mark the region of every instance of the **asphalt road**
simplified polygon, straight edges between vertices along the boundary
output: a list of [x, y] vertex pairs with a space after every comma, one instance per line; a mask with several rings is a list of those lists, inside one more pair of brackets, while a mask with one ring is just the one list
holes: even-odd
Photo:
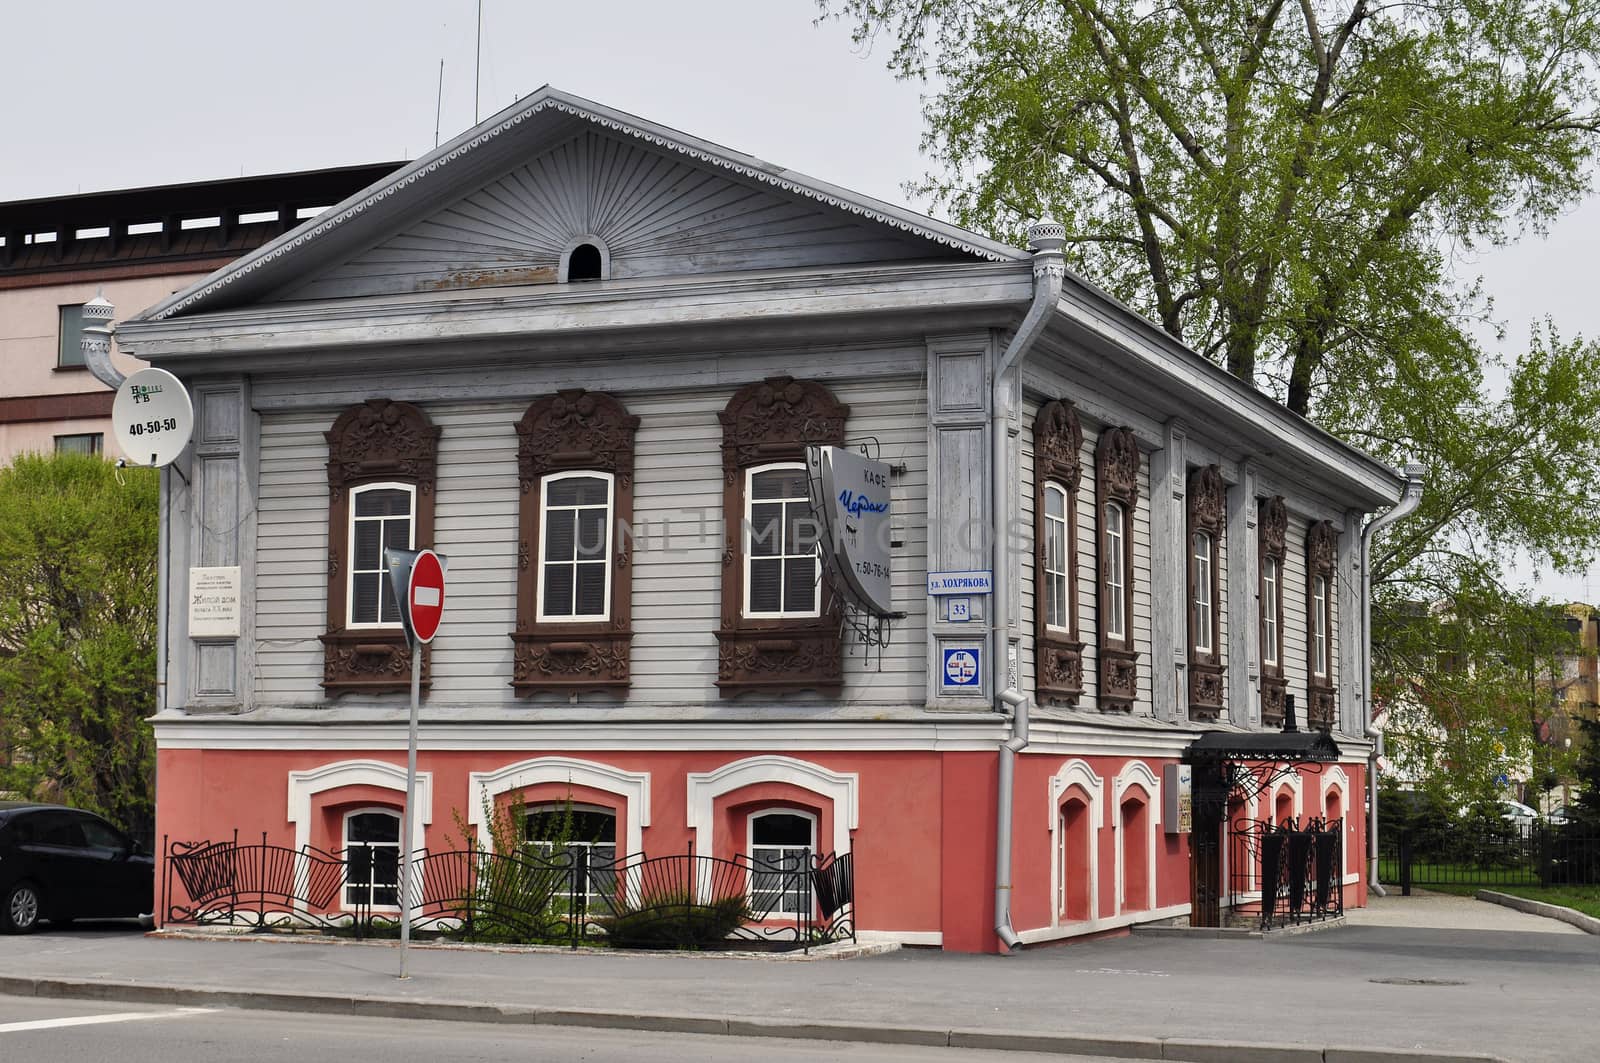
[[229, 1063], [360, 1063], [367, 1060], [394, 1063], [581, 1061], [588, 1063], [664, 1063], [687, 1060], [699, 1063], [838, 1061], [866, 1063], [1099, 1063], [1099, 1057], [1066, 1056], [716, 1036], [704, 1036], [543, 1026], [524, 1028], [467, 1023], [408, 1021], [220, 1009], [210, 1010], [0, 996], [0, 1059], [46, 1063], [110, 1060], [116, 1063], [178, 1063], [225, 1060]]

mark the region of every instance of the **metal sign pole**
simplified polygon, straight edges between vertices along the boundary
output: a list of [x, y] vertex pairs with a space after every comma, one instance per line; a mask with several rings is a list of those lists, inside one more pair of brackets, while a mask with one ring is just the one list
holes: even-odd
[[412, 665], [405, 801], [402, 822], [402, 858], [400, 878], [401, 902], [401, 939], [399, 979], [408, 978], [407, 963], [413, 907], [411, 884], [413, 851], [412, 836], [417, 770], [417, 753], [419, 720], [421, 643], [413, 637], [411, 641]]

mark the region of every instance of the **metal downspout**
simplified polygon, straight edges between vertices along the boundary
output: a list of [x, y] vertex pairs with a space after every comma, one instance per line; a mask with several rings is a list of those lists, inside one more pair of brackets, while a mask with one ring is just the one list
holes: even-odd
[[[117, 391], [127, 377], [112, 364], [111, 351], [115, 306], [103, 296], [103, 290], [82, 307], [83, 326], [80, 345], [85, 366], [94, 377], [113, 391]], [[166, 709], [167, 625], [167, 582], [170, 575], [168, 562], [170, 509], [168, 500], [169, 474], [163, 469], [159, 472], [160, 480], [158, 499], [158, 552], [157, 617], [158, 671], [156, 687], [156, 713]]]
[[993, 593], [991, 626], [994, 633], [991, 668], [996, 688], [996, 712], [1012, 715], [1011, 735], [1000, 745], [997, 788], [995, 931], [1008, 950], [1019, 950], [1023, 944], [1011, 924], [1013, 791], [1016, 753], [1028, 744], [1029, 698], [1010, 685], [1008, 617], [1011, 609], [1013, 568], [1007, 556], [1006, 533], [1016, 485], [1009, 475], [1007, 422], [1010, 403], [1005, 380], [1043, 331], [1060, 296], [1065, 274], [1064, 258], [1065, 228], [1046, 218], [1028, 228], [1029, 244], [1035, 255], [1033, 262], [1034, 293], [1027, 313], [996, 364], [992, 380], [991, 411], [992, 446], [991, 485]]
[[1381, 897], [1386, 895], [1379, 880], [1378, 843], [1378, 760], [1384, 749], [1382, 733], [1373, 728], [1371, 640], [1371, 595], [1370, 546], [1376, 532], [1414, 512], [1420, 504], [1423, 491], [1422, 477], [1425, 467], [1420, 464], [1409, 464], [1405, 467], [1406, 483], [1401, 499], [1393, 508], [1369, 521], [1362, 531], [1360, 549], [1360, 570], [1362, 605], [1362, 689], [1366, 715], [1364, 734], [1374, 742], [1369, 759], [1367, 785], [1369, 814], [1368, 835], [1369, 888]]

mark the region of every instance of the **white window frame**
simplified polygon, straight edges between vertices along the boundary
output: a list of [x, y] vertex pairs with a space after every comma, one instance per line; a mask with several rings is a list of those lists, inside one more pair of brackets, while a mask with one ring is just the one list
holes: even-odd
[[1196, 653], [1209, 655], [1214, 652], [1213, 634], [1215, 623], [1215, 604], [1212, 600], [1212, 560], [1213, 540], [1208, 532], [1202, 530], [1193, 532], [1191, 539], [1193, 585], [1192, 607], [1194, 618], [1193, 648]]
[[[402, 856], [399, 839], [404, 825], [402, 814], [393, 808], [378, 806], [370, 806], [346, 811], [341, 822], [341, 850], [347, 862], [350, 846], [350, 824], [354, 817], [369, 814], [379, 814], [391, 817], [395, 823], [395, 841], [392, 846], [396, 853], [397, 880], [394, 887], [398, 901], [400, 886], [398, 872]], [[353, 888], [365, 888], [369, 902], [375, 885], [370, 879], [363, 885], [349, 883], [347, 870], [346, 879], [340, 890], [341, 910], [351, 911], [357, 908], [350, 900], [348, 891]], [[400, 912], [400, 904], [382, 905], [368, 903], [368, 910], [383, 912]], [[354, 843], [367, 848], [380, 847], [389, 847], [389, 843], [358, 842]]]
[[[809, 820], [811, 840], [806, 849], [807, 858], [816, 854], [819, 829], [819, 818], [816, 813], [806, 809], [790, 807], [773, 807], [751, 812], [746, 819], [746, 839], [751, 868], [747, 883], [747, 894], [755, 907], [755, 879], [757, 872], [757, 848], [754, 838], [754, 825], [759, 818], [774, 815], [790, 815]], [[767, 913], [768, 918], [801, 918], [808, 914], [785, 907], [792, 895], [782, 891], [778, 904]], [[781, 853], [791, 851], [797, 847], [763, 845], [762, 850], [777, 850]], [[811, 903], [816, 904], [814, 895]]]
[[[540, 531], [537, 549], [536, 600], [536, 620], [541, 623], [604, 623], [610, 620], [614, 571], [613, 546], [615, 530], [615, 478], [613, 473], [597, 470], [573, 470], [545, 475], [539, 482]], [[548, 491], [551, 484], [560, 479], [596, 478], [605, 480], [607, 487], [605, 537], [603, 560], [605, 576], [603, 596], [604, 610], [598, 615], [551, 615], [544, 612], [546, 563], [571, 565], [574, 569], [574, 609], [577, 603], [576, 580], [576, 567], [580, 562], [546, 562], [545, 555], [549, 516]], [[558, 506], [558, 510], [578, 510], [595, 508], [591, 506]], [[575, 525], [575, 537], [580, 533]]]
[[[347, 542], [348, 571], [345, 579], [346, 613], [346, 627], [368, 630], [403, 630], [403, 621], [383, 622], [381, 616], [383, 581], [390, 578], [381, 535], [379, 547], [380, 562], [379, 577], [379, 621], [357, 623], [353, 617], [355, 597], [354, 584], [357, 575], [355, 533], [358, 521], [377, 521], [390, 518], [357, 517], [357, 499], [367, 492], [381, 490], [398, 490], [406, 492], [409, 499], [407, 550], [415, 550], [417, 523], [417, 489], [415, 484], [399, 482], [381, 482], [360, 485], [350, 490]], [[359, 572], [364, 575], [372, 570], [364, 569]]]
[[1278, 621], [1278, 601], [1281, 594], [1281, 565], [1276, 557], [1268, 556], [1263, 561], [1263, 629], [1266, 637], [1262, 652], [1264, 665], [1275, 666], [1279, 664], [1281, 636]]
[[[1105, 622], [1106, 638], [1121, 641], [1127, 641], [1126, 590], [1124, 583], [1127, 543], [1126, 539], [1127, 513], [1122, 503], [1112, 500], [1103, 504], [1101, 517], [1105, 524], [1105, 538], [1108, 556], [1105, 563], [1102, 578], [1107, 591], [1107, 604]], [[1116, 521], [1111, 519], [1115, 513]]]
[[1313, 606], [1312, 631], [1314, 655], [1313, 660], [1313, 676], [1325, 678], [1328, 674], [1328, 580], [1324, 575], [1318, 574], [1313, 576]]
[[[1074, 544], [1070, 537], [1069, 507], [1073, 498], [1061, 484], [1048, 480], [1044, 488], [1045, 510], [1043, 515], [1046, 532], [1045, 557], [1043, 568], [1045, 586], [1043, 592], [1047, 630], [1069, 633], [1073, 630], [1074, 610], [1071, 575], [1074, 558]], [[1058, 533], [1063, 546], [1057, 569], [1050, 566], [1050, 547]], [[1050, 619], [1058, 581], [1059, 585], [1062, 623], [1052, 623]], [[1052, 495], [1060, 497], [1062, 517], [1050, 516], [1049, 503]]]
[[[813, 608], [807, 611], [781, 611], [752, 613], [751, 608], [753, 521], [753, 481], [758, 474], [775, 471], [807, 471], [803, 462], [777, 462], [745, 469], [744, 498], [741, 534], [742, 541], [743, 587], [742, 615], [744, 619], [759, 620], [805, 619], [821, 617], [821, 592], [822, 560], [816, 549], [810, 553], [815, 565]], [[764, 556], [762, 560], [778, 559], [781, 563], [802, 558], [808, 555], [784, 553]], [[772, 500], [767, 498], [762, 504], [770, 504], [775, 501], [791, 504], [789, 499]], [[780, 581], [780, 598], [783, 585]]]

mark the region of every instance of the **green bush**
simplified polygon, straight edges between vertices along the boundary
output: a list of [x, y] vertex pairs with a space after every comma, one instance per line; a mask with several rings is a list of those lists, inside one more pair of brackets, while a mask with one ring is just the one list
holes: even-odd
[[611, 943], [619, 947], [695, 949], [722, 944], [736, 930], [753, 921], [754, 915], [743, 893], [702, 901], [697, 900], [690, 889], [675, 888], [646, 895], [637, 902], [618, 899], [615, 914], [600, 921]]

